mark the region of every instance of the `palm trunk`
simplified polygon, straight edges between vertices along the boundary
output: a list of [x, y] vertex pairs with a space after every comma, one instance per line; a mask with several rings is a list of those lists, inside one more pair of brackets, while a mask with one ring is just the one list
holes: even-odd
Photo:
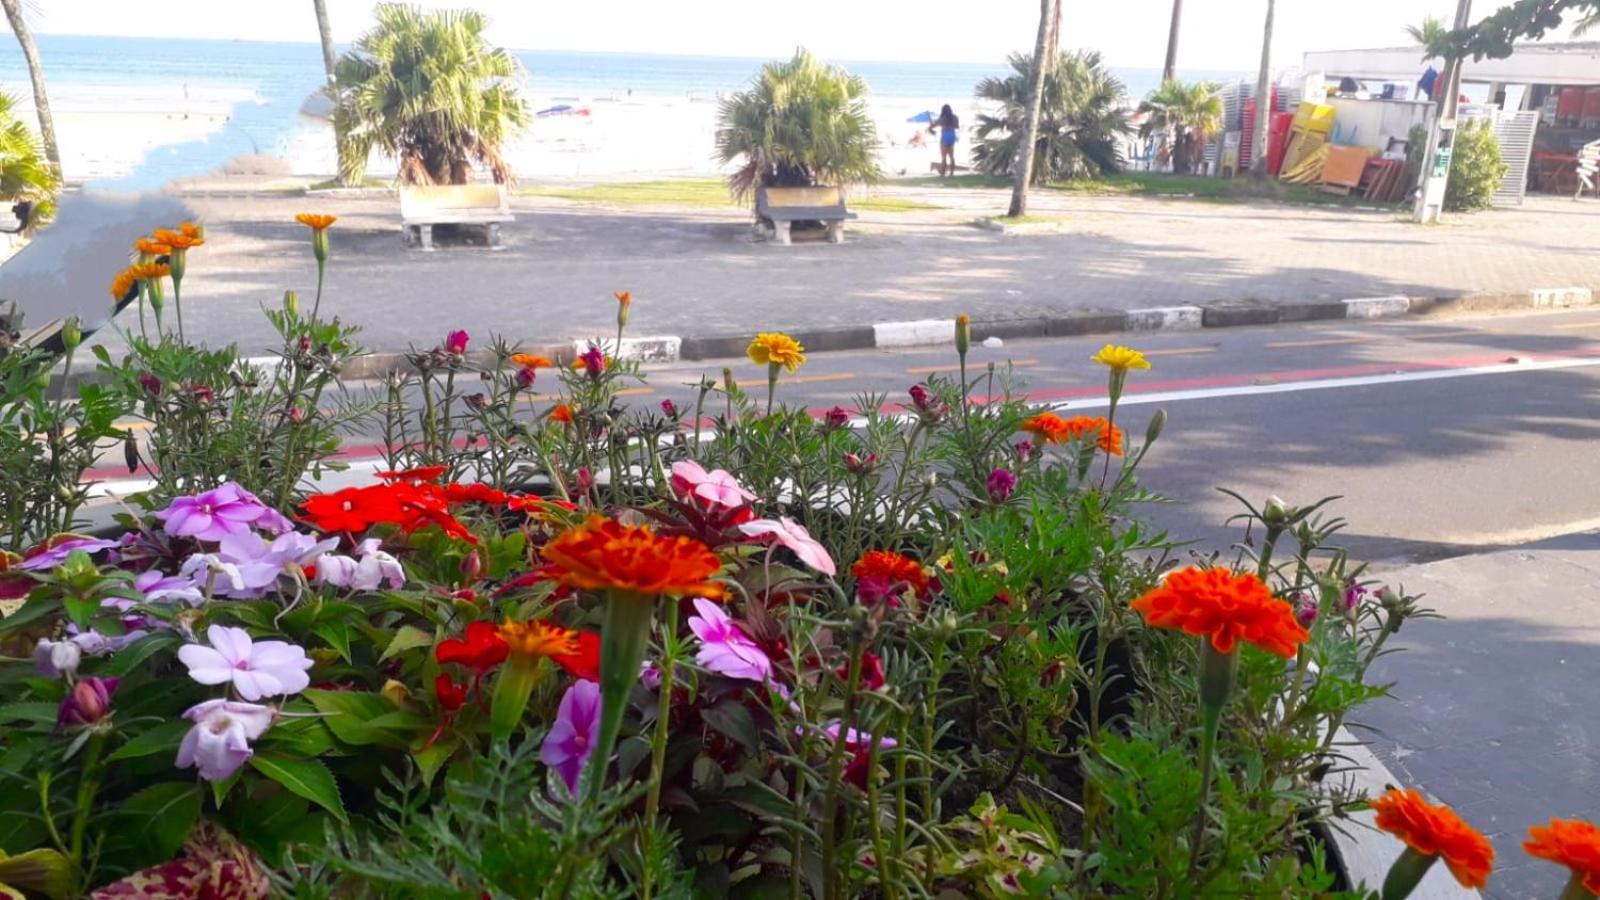
[[1046, 70], [1050, 62], [1049, 43], [1058, 0], [1041, 0], [1041, 12], [1034, 56], [1030, 74], [1029, 95], [1026, 107], [1018, 159], [1014, 173], [1014, 185], [1008, 216], [1015, 217], [1026, 215], [1027, 193], [1036, 153], [1037, 128]]
[[313, 0], [314, 9], [318, 24], [319, 34], [327, 79], [330, 86], [335, 82], [336, 55], [326, 5], [326, 0]]
[[1257, 110], [1252, 151], [1253, 155], [1250, 171], [1253, 178], [1259, 180], [1267, 178], [1268, 143], [1272, 113], [1270, 81], [1271, 69], [1271, 46], [1274, 23], [1275, 0], [1267, 0], [1267, 9], [1256, 95]]
[[1182, 0], [1172, 0], [1172, 9], [1168, 41], [1163, 72], [1163, 83], [1173, 80], [1175, 76], [1175, 66], [1181, 19]]
[[42, 68], [37, 48], [25, 21], [21, 7], [21, 0], [0, 0], [26, 61], [32, 86], [33, 97], [45, 155], [57, 174], [61, 176], [61, 161], [52, 116], [48, 101]]

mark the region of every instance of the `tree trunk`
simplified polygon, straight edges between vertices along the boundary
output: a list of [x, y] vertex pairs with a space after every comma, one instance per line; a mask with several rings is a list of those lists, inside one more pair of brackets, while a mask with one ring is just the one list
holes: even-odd
[[1030, 75], [1029, 93], [1019, 146], [1020, 156], [1015, 167], [1013, 192], [1008, 213], [1011, 218], [1026, 215], [1027, 193], [1036, 154], [1037, 129], [1045, 75], [1050, 62], [1049, 43], [1058, 0], [1041, 0], [1041, 12], [1035, 49]]
[[20, 0], [0, 0], [24, 56], [28, 68], [44, 152], [57, 175], [61, 175], [60, 156], [46, 90], [42, 68], [36, 45], [24, 19]]
[[1175, 76], [1175, 66], [1181, 19], [1182, 0], [1172, 0], [1172, 9], [1168, 41], [1163, 72], [1163, 83], [1173, 80]]
[[1253, 156], [1250, 171], [1252, 178], [1263, 181], [1268, 175], [1268, 143], [1273, 110], [1271, 100], [1271, 47], [1274, 24], [1275, 0], [1268, 0], [1256, 96], [1256, 119], [1252, 150]]
[[1189, 174], [1190, 141], [1186, 128], [1178, 125], [1175, 130], [1172, 158], [1173, 170], [1174, 174], [1180, 175]]
[[314, 9], [317, 20], [326, 76], [329, 84], [333, 85], [335, 81], [336, 55], [326, 5], [326, 0], [313, 0]]

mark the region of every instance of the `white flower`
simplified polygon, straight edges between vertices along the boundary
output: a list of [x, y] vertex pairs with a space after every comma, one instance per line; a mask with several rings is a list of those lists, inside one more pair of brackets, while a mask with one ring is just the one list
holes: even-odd
[[[215, 553], [196, 553], [187, 558], [180, 569], [180, 576], [192, 579], [201, 585], [211, 584], [214, 590], [220, 590], [228, 592], [244, 592], [245, 582], [238, 566], [224, 560]], [[217, 581], [212, 582], [213, 575]]]
[[81, 660], [82, 650], [79, 645], [70, 640], [57, 642], [47, 639], [39, 639], [34, 651], [35, 664], [40, 674], [49, 677], [56, 677], [75, 673]]
[[234, 774], [253, 754], [248, 742], [259, 738], [271, 725], [276, 712], [272, 707], [215, 699], [198, 704], [185, 712], [184, 716], [196, 723], [184, 737], [177, 754], [176, 766], [182, 769], [197, 765], [201, 778], [210, 781], [224, 780]]
[[318, 582], [345, 588], [366, 591], [376, 590], [385, 583], [392, 589], [398, 589], [404, 586], [407, 577], [397, 558], [378, 548], [381, 542], [377, 539], [368, 539], [361, 542], [356, 549], [358, 558], [340, 555], [324, 555], [315, 562]]
[[254, 642], [245, 629], [212, 624], [206, 632], [211, 647], [194, 644], [184, 645], [178, 652], [179, 658], [189, 669], [190, 678], [202, 684], [211, 685], [231, 683], [241, 698], [252, 701], [271, 696], [298, 693], [310, 684], [306, 671], [314, 665], [301, 647], [278, 641]]

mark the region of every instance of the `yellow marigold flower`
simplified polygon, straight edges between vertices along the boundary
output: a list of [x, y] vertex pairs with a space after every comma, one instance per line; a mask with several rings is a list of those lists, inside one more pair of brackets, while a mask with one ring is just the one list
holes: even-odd
[[526, 657], [561, 657], [574, 655], [578, 649], [576, 633], [544, 621], [517, 622], [507, 619], [498, 629], [499, 637], [506, 642], [512, 652]]
[[187, 221], [180, 223], [178, 229], [179, 232], [189, 237], [203, 239], [204, 235], [203, 227], [192, 222]]
[[153, 263], [146, 264], [135, 264], [126, 270], [133, 278], [146, 281], [164, 278], [170, 276], [170, 268], [167, 264]]
[[548, 358], [540, 355], [517, 353], [511, 356], [511, 361], [516, 365], [522, 368], [536, 369], [549, 367], [553, 364]]
[[165, 229], [157, 229], [153, 235], [155, 242], [165, 245], [173, 250], [179, 251], [203, 245], [205, 241], [196, 235], [191, 235], [184, 232]]
[[1143, 353], [1133, 348], [1121, 345], [1107, 344], [1091, 358], [1091, 361], [1107, 366], [1115, 372], [1124, 373], [1131, 369], [1149, 370], [1151, 365]]
[[134, 244], [135, 251], [142, 254], [153, 256], [169, 255], [171, 251], [171, 246], [149, 237], [140, 237]]
[[333, 215], [306, 213], [300, 213], [295, 216], [296, 221], [310, 228], [315, 232], [322, 232], [329, 228], [337, 221], [337, 217]]
[[793, 372], [806, 361], [804, 347], [797, 341], [785, 333], [758, 333], [747, 348], [747, 355], [754, 362], [761, 365], [778, 365], [784, 367], [788, 372]]
[[110, 285], [109, 292], [115, 301], [120, 303], [130, 292], [134, 288], [137, 279], [129, 267], [122, 270], [116, 275]]

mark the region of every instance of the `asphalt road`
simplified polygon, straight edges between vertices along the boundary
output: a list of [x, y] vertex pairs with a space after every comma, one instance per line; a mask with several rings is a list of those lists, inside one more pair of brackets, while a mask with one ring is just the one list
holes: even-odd
[[[1170, 424], [1143, 466], [1143, 483], [1179, 502], [1149, 507], [1148, 517], [1201, 549], [1224, 549], [1242, 534], [1225, 521], [1238, 508], [1219, 486], [1259, 500], [1274, 493], [1293, 505], [1342, 494], [1333, 510], [1351, 521], [1341, 544], [1366, 560], [1430, 560], [1600, 527], [1600, 465], [1592, 442], [1600, 433], [1600, 310], [1442, 319], [1404, 319], [1115, 336], [1146, 351], [1154, 369], [1132, 374], [1119, 420], [1137, 436], [1155, 408], [1167, 409]], [[881, 392], [902, 401], [907, 387], [934, 372], [954, 373], [953, 348], [815, 353], [797, 375], [783, 377], [779, 399], [819, 410], [838, 404], [850, 407], [863, 392]], [[1001, 349], [973, 347], [969, 372], [1010, 361], [1032, 398], [1068, 408], [1104, 411], [1104, 370], [1088, 358], [1107, 339], [1102, 337], [1008, 341]], [[649, 366], [649, 386], [628, 391], [628, 403], [655, 404], [668, 397], [687, 409], [702, 372], [717, 377], [728, 364], [743, 385], [759, 390], [765, 373], [746, 359]]]

